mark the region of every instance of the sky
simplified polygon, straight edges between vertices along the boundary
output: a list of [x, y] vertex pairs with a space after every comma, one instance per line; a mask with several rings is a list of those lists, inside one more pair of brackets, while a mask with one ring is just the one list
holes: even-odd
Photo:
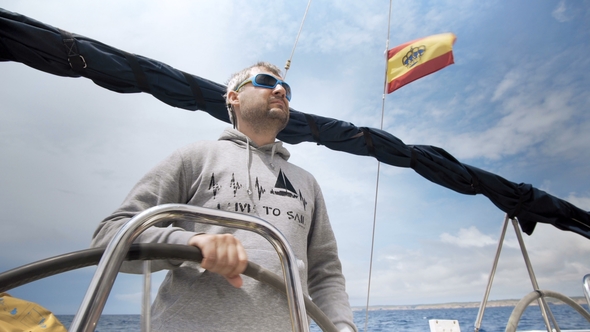
[[[383, 129], [409, 144], [439, 146], [464, 163], [489, 171], [517, 183], [529, 183], [585, 210], [590, 210], [590, 7], [590, 1], [394, 1], [388, 29], [389, 1], [351, 1], [326, 0], [311, 3], [286, 79], [293, 89], [292, 109], [351, 122], [358, 126], [380, 128], [383, 115]], [[146, 94], [120, 94], [103, 89], [87, 79], [52, 76], [19, 63], [3, 62], [0, 71], [0, 272], [55, 255], [87, 248], [98, 222], [115, 210], [142, 175], [177, 148], [198, 140], [215, 140], [227, 125], [203, 113], [173, 108]], [[292, 162], [310, 171], [321, 185], [337, 240], [352, 306], [364, 306], [367, 301], [373, 222], [375, 229], [369, 305], [401, 305], [482, 301], [505, 215], [484, 196], [466, 196], [429, 182], [410, 169], [381, 165], [377, 182], [378, 163], [374, 158], [349, 155], [309, 143], [288, 146]], [[160, 61], [178, 69], [224, 84], [231, 74], [262, 59], [282, 67], [291, 54], [307, 1], [107, 1], [81, 4], [77, 1], [0, 0], [0, 7], [123, 50]], [[538, 224], [532, 235], [523, 237], [540, 287], [572, 296], [583, 296], [581, 279], [590, 271], [590, 241], [580, 235], [559, 230], [550, 225]], [[388, 32], [390, 48], [408, 41], [439, 33], [452, 32], [458, 37], [454, 47], [455, 64], [382, 97]], [[88, 267], [13, 289], [10, 294], [38, 303], [59, 314], [75, 314], [95, 269]], [[509, 227], [489, 299], [519, 299], [533, 290], [513, 230]], [[104, 313], [140, 313], [141, 276], [119, 274]], [[165, 274], [154, 274], [154, 292]]]

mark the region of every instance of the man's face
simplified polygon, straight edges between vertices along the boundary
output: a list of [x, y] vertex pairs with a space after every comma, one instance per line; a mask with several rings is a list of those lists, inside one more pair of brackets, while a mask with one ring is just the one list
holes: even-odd
[[[238, 125], [242, 122], [246, 122], [254, 127], [260, 128], [277, 127], [277, 132], [281, 130], [287, 125], [289, 118], [289, 102], [286, 97], [286, 92], [284, 88], [280, 83], [275, 88], [271, 89], [260, 87], [255, 87], [252, 83], [248, 83], [238, 90], [237, 97], [239, 104], [235, 105], [238, 118]], [[264, 73], [280, 79], [282, 79], [263, 68], [256, 67], [251, 70], [250, 77], [260, 73]]]

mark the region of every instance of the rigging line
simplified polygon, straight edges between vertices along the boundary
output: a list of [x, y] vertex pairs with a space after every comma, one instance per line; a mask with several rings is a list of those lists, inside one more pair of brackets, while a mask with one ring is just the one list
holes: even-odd
[[305, 20], [309, 10], [310, 5], [312, 0], [309, 0], [304, 14], [302, 20], [299, 30], [297, 34], [293, 48], [290, 56], [285, 65], [285, 73], [283, 79], [286, 79], [287, 73], [290, 68], [291, 62], [298, 42], [304, 23]]
[[[380, 168], [381, 162], [377, 160], [377, 171], [375, 195], [372, 232], [370, 256], [369, 269], [367, 293], [367, 299], [365, 311], [365, 322], [364, 331], [367, 332], [368, 326], [368, 316], [370, 299], [370, 295], [372, 272], [375, 239], [376, 221], [379, 188], [380, 176]], [[383, 130], [385, 102], [385, 98], [387, 93], [387, 53], [389, 49], [391, 19], [392, 5], [392, 0], [389, 0], [389, 6], [388, 21], [386, 46], [384, 56], [385, 54], [385, 71], [383, 89], [382, 99], [381, 118], [380, 129]]]

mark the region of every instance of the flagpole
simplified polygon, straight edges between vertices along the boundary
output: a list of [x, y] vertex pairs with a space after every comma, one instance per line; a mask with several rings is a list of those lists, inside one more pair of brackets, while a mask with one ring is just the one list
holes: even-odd
[[[368, 328], [368, 317], [370, 298], [372, 271], [374, 251], [376, 224], [376, 220], [378, 199], [380, 176], [380, 168], [381, 162], [377, 159], [377, 168], [376, 185], [374, 202], [373, 223], [372, 231], [370, 255], [369, 270], [367, 291], [366, 312], [364, 331], [366, 332]], [[392, 0], [389, 0], [389, 8], [386, 45], [384, 54], [385, 60], [385, 71], [383, 88], [382, 101], [381, 118], [380, 129], [383, 130], [384, 119], [385, 99], [387, 92], [387, 65], [390, 35], [392, 4]]]

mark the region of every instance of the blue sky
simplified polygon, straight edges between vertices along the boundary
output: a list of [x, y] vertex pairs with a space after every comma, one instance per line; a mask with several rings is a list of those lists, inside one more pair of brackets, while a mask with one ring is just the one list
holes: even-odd
[[[493, 172], [515, 182], [526, 182], [590, 211], [590, 57], [590, 1], [510, 1], [436, 1], [394, 2], [390, 32], [390, 47], [421, 37], [444, 32], [456, 33], [455, 64], [385, 96], [384, 129], [407, 143], [442, 147], [462, 162]], [[0, 208], [2, 215], [0, 238], [0, 271], [58, 254], [87, 248], [97, 223], [118, 206], [132, 186], [146, 171], [178, 147], [200, 139], [216, 139], [226, 125], [205, 114], [172, 108], [145, 94], [123, 95], [102, 89], [88, 80], [52, 76], [17, 63], [0, 63]], [[307, 1], [174, 1], [104, 1], [82, 5], [74, 1], [49, 2], [0, 0], [0, 7], [139, 55], [159, 60], [181, 70], [222, 83], [234, 72], [261, 59], [282, 66], [290, 55]], [[410, 170], [381, 165], [376, 221], [375, 249], [370, 305], [438, 303], [481, 300], [505, 215], [483, 196], [464, 196], [431, 183]], [[331, 117], [370, 127], [380, 127], [386, 46], [388, 1], [351, 1], [312, 2], [287, 78], [294, 91], [291, 106], [300, 111]], [[289, 147], [293, 162], [312, 172], [322, 186], [339, 246], [351, 302], [355, 307], [366, 303], [377, 166], [374, 159], [343, 154], [309, 143]], [[581, 278], [590, 271], [590, 242], [584, 237], [539, 224], [533, 235], [524, 237], [540, 286], [572, 296], [582, 296]], [[56, 313], [75, 313], [94, 270], [86, 268], [12, 290], [11, 294], [40, 303]], [[510, 228], [490, 298], [517, 300], [532, 291], [513, 233]], [[109, 313], [138, 313], [141, 276], [120, 275], [104, 312]]]

